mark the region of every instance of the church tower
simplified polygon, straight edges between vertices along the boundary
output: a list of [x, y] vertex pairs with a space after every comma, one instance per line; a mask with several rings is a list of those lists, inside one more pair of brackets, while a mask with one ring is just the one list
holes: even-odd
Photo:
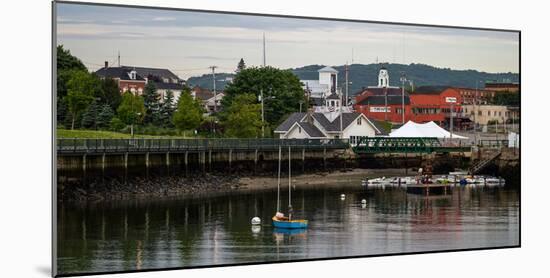
[[389, 87], [389, 77], [388, 70], [384, 67], [382, 67], [379, 72], [378, 81], [378, 87]]

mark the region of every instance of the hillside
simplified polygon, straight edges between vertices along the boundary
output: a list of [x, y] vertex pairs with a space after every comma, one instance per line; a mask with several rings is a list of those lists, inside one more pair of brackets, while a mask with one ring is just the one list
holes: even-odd
[[[401, 72], [405, 72], [408, 79], [412, 79], [415, 87], [426, 85], [445, 85], [475, 88], [477, 81], [499, 81], [508, 80], [514, 82], [519, 82], [519, 74], [515, 73], [491, 73], [481, 72], [474, 70], [454, 70], [447, 68], [437, 68], [429, 65], [421, 64], [414, 64], [406, 65], [402, 64], [384, 63], [383, 66], [387, 68], [390, 74], [390, 85], [395, 86], [400, 86], [400, 76]], [[377, 80], [380, 64], [354, 64], [350, 65], [349, 80], [351, 81], [350, 90], [351, 95], [357, 92], [363, 87], [377, 85]], [[323, 67], [323, 65], [309, 65], [291, 70], [302, 80], [308, 79], [317, 80], [318, 76], [317, 70]], [[199, 77], [193, 77], [189, 78], [188, 83], [192, 86], [197, 85], [208, 88], [212, 88], [212, 77], [208, 73]], [[216, 86], [221, 89], [228, 83], [225, 79], [235, 74], [221, 73], [216, 75], [217, 82]], [[339, 71], [338, 82], [341, 87], [344, 83], [344, 65], [333, 67]]]

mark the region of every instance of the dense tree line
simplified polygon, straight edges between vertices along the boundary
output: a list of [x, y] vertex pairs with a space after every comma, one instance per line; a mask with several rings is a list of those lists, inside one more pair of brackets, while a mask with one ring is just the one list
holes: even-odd
[[[190, 88], [184, 84], [177, 104], [174, 100], [174, 93], [168, 90], [161, 99], [154, 82], [147, 83], [142, 94], [138, 95], [127, 91], [122, 94], [115, 79], [101, 78], [87, 70], [83, 63], [60, 45], [57, 49], [58, 72], [57, 81], [57, 119], [59, 128], [74, 129], [108, 130], [133, 133], [136, 127], [141, 133], [155, 135], [171, 135], [182, 134], [186, 136], [201, 131], [204, 136], [221, 136], [246, 138], [271, 137], [271, 131], [291, 113], [298, 111], [300, 104], [305, 104], [305, 96], [299, 80], [292, 72], [271, 67], [246, 67], [243, 58], [238, 63], [235, 78], [226, 89], [219, 112], [206, 117], [204, 107], [198, 98], [193, 96]], [[261, 119], [262, 110], [261, 105], [263, 95], [265, 121]]]

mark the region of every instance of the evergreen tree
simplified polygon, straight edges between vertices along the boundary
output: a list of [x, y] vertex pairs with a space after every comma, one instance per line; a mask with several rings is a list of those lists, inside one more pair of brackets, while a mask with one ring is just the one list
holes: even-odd
[[57, 112], [56, 117], [58, 126], [64, 124], [67, 117], [68, 109], [66, 99], [64, 98], [57, 97], [57, 101], [56, 108]]
[[184, 131], [184, 136], [186, 130], [194, 130], [198, 128], [202, 120], [203, 109], [200, 103], [191, 96], [191, 92], [189, 87], [185, 86], [182, 92], [178, 101], [177, 108], [173, 115], [173, 122], [176, 127], [180, 130]]
[[110, 105], [108, 104], [104, 104], [102, 108], [100, 113], [99, 113], [96, 121], [97, 125], [98, 128], [103, 129], [108, 128], [110, 125], [111, 121], [114, 116], [114, 112]]
[[236, 72], [238, 73], [246, 68], [246, 65], [243, 58], [241, 58], [238, 64]]
[[157, 125], [165, 127], [169, 127], [173, 126], [172, 121], [171, 122], [175, 108], [174, 107], [174, 96], [172, 91], [171, 90], [167, 90], [162, 103], [161, 103], [159, 115], [158, 124]]
[[93, 100], [84, 113], [82, 117], [81, 126], [85, 128], [91, 128], [97, 130], [97, 122], [98, 116], [101, 111], [100, 110], [101, 108], [97, 100]]
[[143, 99], [145, 108], [145, 112], [144, 123], [148, 124], [157, 122], [159, 117], [160, 100], [160, 96], [157, 92], [154, 82], [148, 82], [145, 88], [143, 95]]
[[105, 78], [100, 81], [101, 85], [101, 93], [100, 98], [102, 103], [105, 103], [110, 105], [112, 109], [112, 110], [116, 110], [120, 104], [122, 97], [120, 90], [117, 83], [114, 79], [110, 78]]

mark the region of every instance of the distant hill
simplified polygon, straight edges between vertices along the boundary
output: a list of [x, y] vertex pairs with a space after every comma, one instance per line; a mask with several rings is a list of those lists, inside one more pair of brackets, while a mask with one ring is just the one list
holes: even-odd
[[[412, 80], [415, 87], [427, 85], [443, 85], [475, 88], [477, 81], [502, 81], [519, 82], [519, 74], [515, 73], [493, 73], [481, 72], [474, 70], [454, 70], [447, 68], [439, 68], [423, 64], [408, 64], [410, 65], [387, 63], [381, 65], [387, 68], [390, 74], [390, 85], [395, 86], [401, 86], [400, 77], [401, 72], [405, 73], [408, 79]], [[361, 90], [362, 87], [378, 85], [377, 81], [380, 64], [353, 64], [349, 66], [349, 79], [352, 83], [349, 88], [350, 94], [354, 94]], [[291, 69], [301, 80], [314, 80], [318, 79], [318, 70], [325, 66], [321, 65], [310, 65], [299, 68]], [[212, 78], [209, 73], [199, 77], [193, 77], [189, 78], [188, 83], [192, 86], [197, 85], [211, 89], [212, 85]], [[219, 81], [235, 75], [233, 74], [221, 73], [216, 75], [217, 82], [216, 87], [222, 89], [228, 82]], [[338, 80], [339, 86], [343, 86], [345, 80], [344, 65], [339, 66], [332, 66], [339, 71]]]

